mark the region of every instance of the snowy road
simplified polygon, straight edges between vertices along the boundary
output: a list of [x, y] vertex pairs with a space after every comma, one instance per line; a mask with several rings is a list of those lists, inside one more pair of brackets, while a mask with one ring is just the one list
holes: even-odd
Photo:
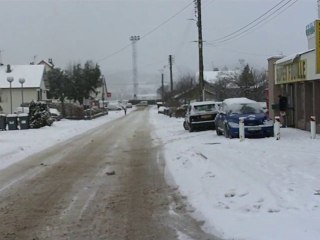
[[169, 239], [185, 239], [209, 240], [217, 239], [202, 232], [200, 224], [189, 217], [188, 212], [192, 211], [181, 198], [176, 188], [168, 186], [165, 181], [161, 149], [155, 144], [150, 136], [151, 128], [148, 121], [149, 113], [147, 109], [140, 109], [126, 116], [105, 124], [84, 134], [50, 148], [0, 171], [0, 239], [108, 239], [113, 240], [128, 239], [132, 240]]

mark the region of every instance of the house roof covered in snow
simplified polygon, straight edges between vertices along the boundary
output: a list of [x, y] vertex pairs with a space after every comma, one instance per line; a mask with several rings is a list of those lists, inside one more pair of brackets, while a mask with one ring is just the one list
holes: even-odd
[[12, 83], [12, 88], [20, 88], [21, 86], [20, 82], [19, 81], [20, 77], [25, 79], [25, 81], [23, 85], [24, 88], [40, 88], [44, 72], [44, 65], [10, 65], [11, 72], [7, 73], [7, 65], [2, 65], [4, 66], [0, 66], [0, 88], [9, 88], [9, 83], [7, 80], [8, 77], [12, 77], [15, 79]]
[[43, 64], [44, 64], [52, 68], [54, 67], [54, 63], [53, 65], [52, 61], [41, 60], [38, 64], [38, 65]]
[[300, 58], [301, 55], [314, 51], [316, 49], [312, 49], [302, 52], [296, 53], [282, 58], [276, 61], [276, 64], [285, 64], [294, 62], [296, 59]]

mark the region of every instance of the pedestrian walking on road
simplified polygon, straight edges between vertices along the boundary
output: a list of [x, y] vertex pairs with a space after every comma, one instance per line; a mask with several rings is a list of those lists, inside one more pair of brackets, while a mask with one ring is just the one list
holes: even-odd
[[126, 106], [122, 106], [123, 109], [126, 116], [127, 109]]

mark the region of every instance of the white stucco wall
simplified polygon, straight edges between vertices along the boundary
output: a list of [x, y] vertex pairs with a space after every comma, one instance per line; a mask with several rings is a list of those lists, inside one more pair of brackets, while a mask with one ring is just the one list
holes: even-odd
[[[11, 113], [10, 89], [1, 89], [0, 93], [1, 99], [0, 104], [3, 110], [3, 113], [7, 113], [5, 114]], [[31, 88], [33, 89], [24, 88], [23, 91], [24, 102], [30, 102], [33, 100], [37, 101], [38, 97], [38, 93], [37, 89]], [[21, 89], [12, 89], [12, 105], [13, 113], [17, 107], [19, 107], [22, 101], [22, 96]], [[45, 95], [45, 91], [42, 91], [42, 100], [46, 100]]]

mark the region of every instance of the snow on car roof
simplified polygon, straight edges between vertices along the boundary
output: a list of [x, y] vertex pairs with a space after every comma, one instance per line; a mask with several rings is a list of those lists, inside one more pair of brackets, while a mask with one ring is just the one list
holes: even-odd
[[216, 104], [219, 102], [211, 101], [204, 101], [200, 102], [194, 102], [189, 104], [195, 106], [204, 105], [212, 104]]
[[242, 97], [243, 98], [233, 98], [225, 99], [223, 102], [229, 105], [231, 104], [240, 103], [256, 103], [256, 101], [246, 98]]

